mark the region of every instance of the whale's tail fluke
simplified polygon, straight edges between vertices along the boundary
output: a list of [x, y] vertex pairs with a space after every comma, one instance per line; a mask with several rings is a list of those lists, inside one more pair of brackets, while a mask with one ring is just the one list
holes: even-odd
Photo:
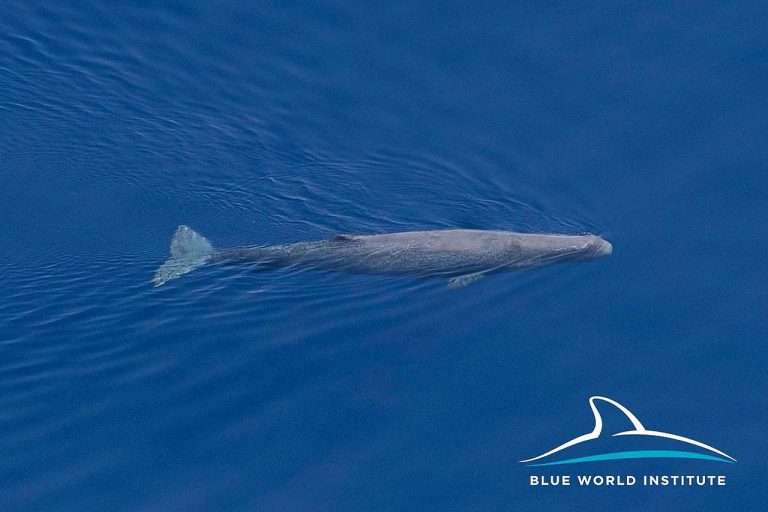
[[170, 245], [170, 257], [157, 269], [152, 280], [155, 286], [160, 286], [170, 280], [177, 278], [206, 264], [215, 253], [215, 249], [207, 239], [186, 225], [180, 225], [172, 237]]

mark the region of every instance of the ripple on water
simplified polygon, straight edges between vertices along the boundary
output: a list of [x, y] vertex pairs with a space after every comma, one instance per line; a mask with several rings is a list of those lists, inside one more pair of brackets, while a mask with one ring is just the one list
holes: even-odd
[[[438, 344], [445, 325], [473, 335], [498, 316], [523, 312], [538, 297], [556, 295], [589, 275], [587, 267], [491, 276], [464, 290], [448, 291], [445, 280], [348, 275], [295, 268], [260, 273], [247, 266], [208, 266], [159, 288], [151, 287], [151, 274], [167, 255], [169, 238], [178, 224], [190, 224], [221, 247], [321, 239], [337, 233], [376, 233], [423, 229], [474, 228], [573, 233], [606, 231], [589, 195], [576, 182], [563, 183], [527, 149], [524, 137], [499, 139], [476, 129], [449, 106], [462, 98], [461, 84], [451, 83], [451, 71], [430, 65], [443, 49], [435, 41], [424, 41], [425, 50], [405, 59], [397, 38], [383, 37], [371, 53], [358, 48], [377, 39], [354, 10], [317, 6], [310, 17], [298, 6], [255, 8], [247, 3], [222, 9], [213, 4], [161, 6], [46, 5], [18, 2], [0, 18], [0, 130], [0, 153], [4, 160], [0, 190], [0, 231], [13, 224], [1, 265], [5, 290], [0, 310], [0, 425], [15, 433], [0, 442], [0, 477], [24, 497], [54, 497], [65, 489], [97, 489], [103, 483], [141, 478], [159, 509], [200, 502], [197, 470], [200, 457], [223, 464], [210, 450], [221, 449], [250, 456], [266, 474], [273, 465], [253, 445], [278, 461], [286, 427], [311, 440], [303, 420], [330, 421], [317, 396], [341, 408], [369, 396], [334, 400], [345, 388], [343, 374], [359, 352], [385, 361], [370, 373], [355, 367], [362, 382], [405, 370], [384, 345], [397, 344], [419, 357]], [[212, 492], [225, 493], [233, 477], [228, 468], [202, 474]], [[407, 130], [429, 119], [425, 130]]]

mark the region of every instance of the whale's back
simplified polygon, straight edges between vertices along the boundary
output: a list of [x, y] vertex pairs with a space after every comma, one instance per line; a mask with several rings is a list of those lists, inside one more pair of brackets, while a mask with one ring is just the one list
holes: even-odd
[[325, 241], [296, 244], [287, 247], [286, 251], [290, 256], [291, 263], [316, 266], [351, 272], [394, 274], [419, 274], [452, 275], [490, 269], [516, 260], [523, 252], [520, 242], [513, 233], [497, 231], [459, 230], [405, 232], [377, 235], [340, 235]]

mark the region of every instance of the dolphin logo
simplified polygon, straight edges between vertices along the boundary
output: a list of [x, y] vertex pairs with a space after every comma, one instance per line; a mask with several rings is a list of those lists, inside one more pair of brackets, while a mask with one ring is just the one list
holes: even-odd
[[[595, 424], [594, 429], [538, 456], [519, 461], [532, 466], [545, 466], [596, 461], [647, 458], [679, 458], [709, 460], [731, 463], [736, 462], [734, 458], [711, 446], [696, 440], [670, 433], [646, 429], [636, 416], [623, 405], [609, 398], [601, 396], [593, 396], [588, 400], [594, 416]], [[643, 436], [653, 438], [663, 438], [680, 442], [686, 450], [646, 450], [605, 453], [580, 457], [560, 459], [553, 461], [543, 461], [551, 456], [576, 445], [597, 439], [601, 436], [603, 428], [603, 421], [596, 405], [597, 401], [605, 402], [615, 407], [628, 418], [634, 429], [613, 434], [613, 436]], [[710, 453], [702, 453], [690, 451], [691, 446], [702, 449]]]

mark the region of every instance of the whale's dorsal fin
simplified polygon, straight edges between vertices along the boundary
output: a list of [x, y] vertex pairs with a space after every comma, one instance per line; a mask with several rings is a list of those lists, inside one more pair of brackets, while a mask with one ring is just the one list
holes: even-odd
[[357, 235], [343, 234], [338, 234], [333, 236], [328, 240], [336, 242], [347, 241], [350, 241], [359, 240], [361, 236]]

